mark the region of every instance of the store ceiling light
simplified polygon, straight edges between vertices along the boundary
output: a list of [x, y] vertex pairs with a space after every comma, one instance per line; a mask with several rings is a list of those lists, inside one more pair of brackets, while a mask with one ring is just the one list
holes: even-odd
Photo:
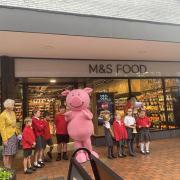
[[50, 81], [48, 82], [52, 83], [56, 83], [56, 79], [50, 79]]

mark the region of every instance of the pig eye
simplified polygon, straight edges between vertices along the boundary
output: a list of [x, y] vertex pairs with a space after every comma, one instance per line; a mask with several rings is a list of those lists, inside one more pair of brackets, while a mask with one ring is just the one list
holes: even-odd
[[78, 95], [79, 96], [80, 96], [79, 92]]
[[74, 96], [74, 94], [71, 95]]

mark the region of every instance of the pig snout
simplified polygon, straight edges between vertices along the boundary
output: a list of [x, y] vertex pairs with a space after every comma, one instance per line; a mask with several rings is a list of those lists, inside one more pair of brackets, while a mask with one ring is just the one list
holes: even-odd
[[70, 105], [73, 107], [78, 107], [82, 106], [83, 103], [79, 97], [73, 97], [73, 99], [71, 101]]

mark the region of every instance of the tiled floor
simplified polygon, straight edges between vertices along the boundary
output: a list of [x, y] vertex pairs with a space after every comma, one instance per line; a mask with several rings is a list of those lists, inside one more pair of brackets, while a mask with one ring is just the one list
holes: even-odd
[[[95, 148], [99, 154], [101, 160], [105, 163], [125, 180], [180, 180], [180, 137], [178, 138], [159, 140], [153, 141], [151, 144], [151, 154], [145, 156], [138, 153], [136, 157], [127, 157], [122, 159], [118, 158], [113, 160], [106, 159], [106, 147], [101, 147]], [[17, 180], [38, 180], [44, 177], [48, 177], [50, 179], [61, 176], [67, 179], [67, 175], [68, 171], [69, 163], [68, 161], [52, 162], [47, 164], [43, 169], [39, 169], [38, 171], [31, 175], [24, 175], [22, 169], [22, 162], [20, 159], [16, 159]], [[89, 163], [86, 163], [84, 166], [90, 173]]]

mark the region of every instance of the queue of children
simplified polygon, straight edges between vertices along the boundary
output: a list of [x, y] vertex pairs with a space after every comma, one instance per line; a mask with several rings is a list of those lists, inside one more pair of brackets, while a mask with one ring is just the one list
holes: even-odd
[[[111, 159], [118, 157], [122, 158], [127, 156], [125, 150], [125, 146], [128, 145], [128, 151], [130, 156], [135, 156], [134, 143], [135, 136], [134, 131], [137, 127], [139, 131], [140, 150], [141, 154], [145, 155], [150, 153], [149, 147], [150, 143], [150, 135], [149, 128], [151, 124], [149, 119], [146, 115], [145, 109], [139, 109], [138, 114], [135, 120], [133, 113], [133, 108], [128, 108], [125, 116], [124, 116], [117, 113], [116, 112], [112, 127], [111, 129], [110, 117], [110, 113], [107, 109], [103, 111], [102, 115], [104, 122], [103, 124], [104, 128], [106, 144], [108, 148], [108, 158]], [[43, 167], [47, 161], [47, 156], [50, 162], [52, 158], [53, 143], [49, 125], [50, 115], [48, 111], [43, 111], [43, 117], [41, 117], [41, 112], [38, 108], [34, 109], [32, 114], [32, 118], [28, 117], [24, 119], [25, 127], [23, 130], [22, 139], [22, 145], [24, 153], [24, 161], [23, 159], [24, 173], [26, 174], [30, 174], [37, 169]], [[69, 136], [67, 130], [67, 124], [65, 118], [66, 106], [60, 106], [59, 111], [56, 115], [54, 121], [56, 131], [57, 147], [57, 156], [56, 161], [60, 161], [61, 159], [68, 160], [67, 149], [67, 144], [69, 141]], [[114, 140], [117, 147], [117, 151], [115, 154], [113, 148], [114, 144]], [[31, 157], [34, 149], [34, 161], [35, 162], [31, 163]], [[47, 145], [50, 147], [45, 155], [45, 151]]]
[[[145, 109], [141, 108], [138, 110], [138, 114], [136, 118], [133, 115], [133, 108], [128, 108], [125, 116], [116, 113], [112, 128], [110, 122], [109, 123], [110, 117], [110, 112], [106, 114], [105, 113], [103, 117], [104, 121], [104, 129], [106, 145], [108, 148], [108, 153], [107, 157], [110, 159], [117, 158], [115, 157], [119, 157], [121, 158], [126, 157], [125, 146], [126, 144], [128, 148], [128, 154], [133, 157], [136, 155], [134, 145], [134, 140], [137, 133], [136, 128], [138, 129], [138, 133], [140, 144], [140, 153], [144, 155], [150, 153], [149, 147], [150, 143], [150, 133], [149, 129], [151, 125], [149, 118], [147, 117]], [[117, 155], [114, 154], [113, 149], [114, 142], [116, 143], [117, 149]]]
[[[37, 108], [33, 110], [32, 118], [28, 117], [24, 119], [25, 126], [23, 130], [22, 137], [22, 144], [24, 155], [23, 165], [25, 174], [30, 174], [34, 171], [36, 171], [36, 169], [41, 168], [45, 165], [45, 162], [50, 161], [52, 160], [52, 156], [53, 144], [52, 137], [50, 131], [49, 123], [50, 119], [50, 115], [48, 111], [44, 111], [43, 114], [43, 118], [41, 117], [41, 113], [39, 109]], [[60, 106], [59, 111], [56, 115], [55, 119], [56, 133], [57, 141], [58, 147], [57, 145], [58, 152], [57, 161], [61, 160], [61, 150], [63, 153], [63, 158], [64, 160], [68, 160], [67, 151], [67, 144], [69, 141], [69, 137], [67, 131], [67, 125], [65, 119], [64, 112], [65, 114], [66, 110], [65, 106]], [[31, 163], [31, 160], [32, 152], [34, 149], [34, 163]], [[47, 145], [49, 146], [49, 151], [48, 149], [46, 156], [45, 154], [45, 150]], [[47, 156], [48, 158], [50, 160], [47, 160]]]

